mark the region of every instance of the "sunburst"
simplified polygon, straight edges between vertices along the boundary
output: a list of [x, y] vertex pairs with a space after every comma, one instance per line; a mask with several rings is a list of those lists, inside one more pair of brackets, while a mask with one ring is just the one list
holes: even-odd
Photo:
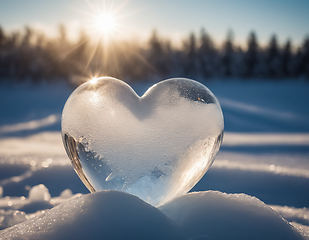
[[117, 23], [115, 15], [114, 15], [111, 13], [103, 13], [95, 17], [95, 26], [97, 31], [98, 29], [99, 34], [111, 36], [117, 29]]
[[[84, 26], [89, 37], [84, 41], [90, 42], [88, 52], [86, 63], [83, 68], [83, 74], [87, 79], [80, 77], [80, 82], [89, 81], [95, 83], [94, 79], [100, 76], [110, 75], [110, 71], [109, 66], [112, 65], [116, 73], [120, 71], [118, 65], [116, 55], [120, 53], [117, 50], [117, 46], [128, 37], [127, 30], [128, 26], [124, 29], [123, 25], [124, 21], [124, 18], [137, 13], [145, 9], [136, 9], [132, 12], [124, 11], [125, 6], [129, 0], [121, 0], [117, 1], [111, 0], [84, 0], [90, 8], [89, 10], [78, 10], [86, 16]], [[129, 48], [125, 51], [131, 52], [146, 61], [143, 57]], [[97, 59], [102, 59], [101, 65], [97, 64], [101, 62]]]

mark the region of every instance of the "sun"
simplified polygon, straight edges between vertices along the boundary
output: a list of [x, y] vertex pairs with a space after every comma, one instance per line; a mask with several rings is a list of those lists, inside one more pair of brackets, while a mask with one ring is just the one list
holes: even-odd
[[95, 27], [96, 29], [100, 34], [109, 36], [113, 34], [117, 29], [117, 23], [115, 15], [114, 15], [111, 13], [102, 13], [96, 16], [95, 17]]
[[95, 85], [98, 81], [98, 78], [96, 77], [94, 77], [89, 80], [90, 83]]
[[[116, 57], [117, 54], [122, 54], [118, 51], [128, 36], [127, 31], [129, 26], [124, 27], [124, 19], [138, 11], [130, 12], [124, 10], [128, 0], [85, 0], [89, 8], [88, 10], [84, 9], [79, 11], [85, 15], [82, 31], [85, 30], [86, 38], [81, 39], [76, 48], [87, 42], [87, 45], [82, 45], [87, 47], [88, 53], [85, 57], [85, 64], [83, 68], [83, 73], [85, 78], [80, 77], [80, 81], [90, 81], [91, 85], [95, 86], [97, 82], [95, 77], [105, 75], [109, 73], [110, 65], [114, 65], [115, 72], [119, 72], [119, 64]], [[94, 74], [97, 76], [90, 76]]]

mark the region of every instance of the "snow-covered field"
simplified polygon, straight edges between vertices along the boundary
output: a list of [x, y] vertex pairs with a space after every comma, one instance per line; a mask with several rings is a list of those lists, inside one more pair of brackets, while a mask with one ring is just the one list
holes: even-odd
[[[210, 169], [190, 192], [214, 190], [227, 193], [242, 193], [256, 197], [267, 205], [262, 205], [257, 199], [242, 195], [225, 195], [218, 192], [207, 192], [196, 195], [189, 194], [159, 208], [161, 212], [152, 208], [149, 218], [156, 214], [165, 213], [156, 217], [152, 226], [144, 227], [150, 231], [156, 228], [160, 229], [159, 223], [166, 215], [174, 226], [164, 228], [163, 233], [174, 235], [175, 228], [180, 226], [184, 230], [183, 235], [185, 239], [221, 239], [228, 236], [235, 238], [234, 232], [241, 232], [248, 237], [243, 229], [232, 228], [232, 223], [242, 218], [242, 222], [249, 223], [248, 227], [259, 224], [261, 230], [265, 226], [273, 223], [275, 232], [281, 231], [288, 236], [288, 225], [280, 225], [276, 213], [270, 211], [270, 207], [282, 216], [305, 236], [309, 237], [309, 83], [297, 81], [270, 82], [264, 81], [242, 82], [244, 81], [218, 81], [203, 83], [218, 97], [225, 117], [225, 133], [223, 143], [214, 163]], [[81, 206], [87, 199], [93, 201], [93, 206], [99, 206], [98, 201], [104, 200], [104, 194], [78, 196], [89, 193], [76, 174], [64, 150], [60, 132], [60, 118], [62, 109], [67, 98], [73, 90], [64, 85], [18, 86], [7, 86], [1, 85], [0, 93], [0, 229], [7, 229], [0, 232], [0, 238], [8, 239], [13, 236], [20, 240], [20, 232], [33, 225], [39, 226], [39, 219], [62, 219], [61, 212], [67, 210], [75, 213], [73, 206]], [[141, 211], [141, 203], [125, 195], [120, 197], [111, 191], [110, 198], [114, 200], [128, 198], [128, 207]], [[209, 225], [213, 219], [213, 229], [219, 232], [225, 229], [230, 235], [214, 235], [202, 233], [196, 234], [202, 229], [206, 229], [203, 224]], [[151, 84], [134, 84], [132, 87], [141, 95]], [[39, 237], [46, 239], [59, 239], [62, 230], [56, 230], [54, 234]], [[250, 223], [250, 214], [255, 220], [258, 212], [265, 217]], [[35, 232], [42, 233], [37, 229], [31, 228], [30, 239], [35, 238]], [[10, 229], [8, 228], [27, 219], [31, 219]], [[68, 219], [66, 223], [77, 224], [76, 220]], [[271, 230], [264, 230], [272, 240], [272, 236]], [[113, 200], [110, 204], [111, 208], [117, 208]], [[71, 217], [66, 212], [63, 217]], [[46, 211], [59, 204], [57, 208]], [[40, 226], [47, 229], [48, 224]], [[78, 226], [86, 223], [79, 221]], [[63, 203], [72, 198], [72, 202]], [[87, 214], [79, 218], [88, 218]], [[134, 219], [139, 218], [128, 214]], [[256, 235], [265, 239], [263, 235]], [[244, 209], [238, 206], [239, 202]], [[216, 210], [211, 210], [209, 206]]]

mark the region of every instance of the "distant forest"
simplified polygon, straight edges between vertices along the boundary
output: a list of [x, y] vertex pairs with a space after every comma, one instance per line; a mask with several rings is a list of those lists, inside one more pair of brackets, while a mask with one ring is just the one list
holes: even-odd
[[20, 82], [27, 81], [35, 83], [45, 81], [49, 82], [58, 81], [68, 81], [74, 84], [79, 84], [92, 74], [100, 76], [112, 76], [129, 82], [151, 80], [161, 80], [172, 77], [186, 77], [197, 80], [220, 79], [242, 79], [246, 80], [255, 79], [269, 79], [281, 81], [288, 79], [304, 79], [309, 80], [309, 37], [306, 37], [300, 46], [293, 46], [290, 39], [283, 45], [279, 44], [276, 35], [272, 36], [267, 46], [261, 47], [255, 32], [249, 33], [246, 46], [242, 47], [235, 45], [232, 31], [228, 32], [226, 40], [219, 46], [214, 42], [209, 34], [203, 28], [198, 35], [191, 33], [182, 43], [180, 47], [173, 47], [171, 40], [160, 37], [155, 30], [146, 43], [139, 43], [132, 41], [112, 42], [107, 46], [102, 43], [95, 44], [88, 40], [89, 36], [81, 30], [79, 39], [75, 43], [67, 39], [66, 27], [59, 25], [59, 38], [48, 38], [43, 34], [27, 27], [21, 32], [6, 33], [0, 25], [0, 82]]

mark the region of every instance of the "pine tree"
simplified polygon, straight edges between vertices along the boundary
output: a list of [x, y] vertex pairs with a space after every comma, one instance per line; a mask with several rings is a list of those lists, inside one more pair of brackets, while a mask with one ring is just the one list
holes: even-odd
[[198, 50], [198, 57], [200, 72], [202, 77], [206, 79], [214, 76], [216, 68], [215, 64], [216, 58], [216, 50], [215, 50], [213, 42], [210, 36], [206, 33], [205, 29], [202, 29], [201, 32], [200, 42], [200, 46]]
[[280, 50], [278, 44], [276, 35], [273, 35], [270, 40], [269, 45], [266, 52], [266, 69], [267, 67], [266, 73], [266, 77], [273, 79], [280, 77]]
[[289, 40], [288, 39], [283, 49], [281, 57], [281, 67], [282, 77], [286, 78], [290, 78], [291, 77], [292, 69], [291, 71], [292, 56], [291, 45], [291, 41]]
[[21, 45], [19, 47], [18, 69], [17, 73], [19, 80], [24, 79], [31, 78], [32, 64], [34, 60], [35, 57], [31, 48], [31, 41], [33, 38], [34, 33], [32, 29], [26, 25], [25, 29], [25, 33], [21, 41]]
[[6, 72], [5, 50], [6, 38], [5, 34], [1, 26], [0, 27], [0, 81], [4, 81], [5, 80]]
[[70, 51], [70, 46], [67, 37], [67, 32], [66, 27], [62, 24], [61, 23], [58, 27], [59, 37], [57, 46], [55, 46], [56, 50], [56, 52], [54, 56], [54, 67], [57, 75], [61, 78], [67, 78], [71, 73], [71, 66], [68, 62], [67, 56]]
[[197, 55], [196, 38], [194, 33], [191, 33], [187, 42], [185, 42], [184, 47], [184, 54], [185, 52], [184, 61], [184, 76], [187, 77], [194, 79], [196, 79], [197, 75]]
[[149, 52], [148, 61], [153, 67], [161, 77], [163, 77], [167, 76], [170, 71], [170, 61], [167, 50], [168, 46], [168, 43], [164, 43], [159, 37], [156, 30], [154, 30], [150, 38], [149, 43]]
[[301, 55], [300, 72], [302, 77], [307, 77], [305, 78], [309, 79], [309, 37], [308, 35], [305, 39], [303, 44], [301, 48]]
[[89, 37], [87, 35], [84, 30], [81, 30], [79, 34], [79, 39], [71, 54], [70, 55], [70, 61], [73, 66], [72, 67], [75, 73], [78, 74], [83, 74], [86, 69], [85, 68], [87, 65], [87, 59], [88, 61], [90, 56], [87, 56], [87, 54], [86, 49], [87, 51], [89, 40], [88, 42]]
[[234, 35], [232, 31], [230, 30], [229, 29], [227, 36], [227, 38], [223, 46], [222, 53], [221, 65], [222, 67], [221, 73], [224, 78], [229, 78], [233, 76], [234, 74], [233, 63], [234, 59], [233, 58], [234, 52], [234, 48], [233, 43]]
[[4, 31], [0, 25], [0, 50], [1, 52], [4, 48], [6, 40], [6, 37]]
[[259, 48], [257, 38], [255, 32], [251, 32], [248, 39], [247, 44], [247, 50], [244, 57], [244, 77], [247, 78], [251, 78], [256, 77], [257, 73], [258, 62]]

